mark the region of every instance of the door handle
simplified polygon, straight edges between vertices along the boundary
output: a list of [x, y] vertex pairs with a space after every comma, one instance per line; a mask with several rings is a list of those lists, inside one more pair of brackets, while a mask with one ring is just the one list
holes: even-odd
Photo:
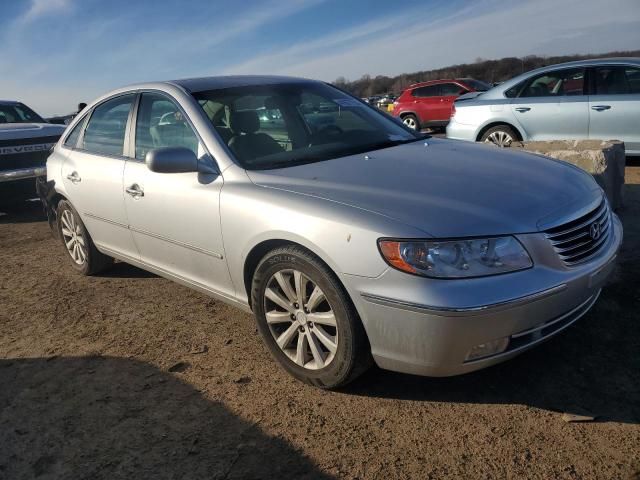
[[518, 107], [514, 109], [517, 111], [523, 113], [531, 110], [531, 108], [529, 107]]
[[74, 184], [79, 183], [81, 180], [81, 178], [76, 171], [74, 171], [70, 174], [68, 174], [66, 178]]
[[591, 107], [592, 110], [601, 111], [608, 110], [612, 107], [609, 105], [596, 105]]
[[126, 193], [135, 198], [143, 197], [144, 196], [144, 192], [140, 186], [136, 183], [135, 183], [125, 189]]

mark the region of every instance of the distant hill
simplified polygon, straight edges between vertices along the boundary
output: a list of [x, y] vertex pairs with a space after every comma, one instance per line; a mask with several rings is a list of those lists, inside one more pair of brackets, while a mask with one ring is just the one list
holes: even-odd
[[333, 83], [359, 97], [365, 97], [388, 92], [399, 93], [411, 84], [423, 81], [445, 78], [453, 78], [470, 77], [491, 83], [505, 81], [521, 73], [541, 67], [570, 61], [594, 58], [613, 57], [640, 57], [640, 50], [622, 51], [599, 54], [559, 56], [549, 57], [545, 56], [507, 57], [497, 60], [490, 60], [479, 58], [473, 63], [455, 65], [443, 68], [402, 74], [394, 77], [363, 75], [359, 80], [349, 81], [342, 76]]

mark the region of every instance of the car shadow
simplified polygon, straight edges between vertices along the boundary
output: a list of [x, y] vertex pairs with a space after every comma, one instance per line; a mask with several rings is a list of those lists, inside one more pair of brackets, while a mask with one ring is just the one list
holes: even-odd
[[616, 269], [593, 309], [573, 326], [547, 342], [510, 361], [487, 369], [456, 377], [442, 378], [429, 378], [398, 374], [374, 368], [343, 391], [348, 394], [419, 401], [494, 404], [519, 404], [555, 412], [585, 413], [597, 416], [597, 420], [638, 424], [640, 420], [640, 331], [638, 327], [640, 298], [640, 184], [626, 184], [624, 206], [618, 213], [623, 221], [625, 238]]
[[208, 398], [174, 374], [162, 371], [147, 363], [122, 358], [96, 357], [64, 357], [0, 360], [0, 478], [23, 479], [84, 478], [99, 479], [228, 478], [329, 479], [309, 458], [284, 440], [266, 435], [258, 425], [237, 417], [220, 402]]
[[107, 278], [121, 278], [125, 279], [144, 278], [159, 278], [158, 275], [124, 262], [116, 261], [113, 266], [95, 276]]
[[44, 212], [43, 206], [39, 199], [32, 199], [16, 202], [2, 202], [0, 199], [0, 224], [25, 223], [46, 222], [47, 218]]

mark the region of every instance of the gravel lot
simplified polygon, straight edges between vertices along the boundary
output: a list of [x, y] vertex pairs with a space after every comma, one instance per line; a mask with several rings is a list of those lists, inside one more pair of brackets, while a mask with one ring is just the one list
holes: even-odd
[[[34, 201], [12, 209], [0, 217], [0, 479], [283, 478], [567, 478], [640, 479], [640, 334], [638, 308], [640, 296], [640, 162], [627, 168], [626, 208], [622, 212], [626, 238], [618, 269], [594, 309], [567, 332], [515, 360], [487, 370], [456, 378], [428, 379], [374, 370], [341, 392], [324, 392], [294, 381], [275, 365], [260, 341], [252, 317], [168, 281], [121, 263], [100, 277], [86, 278], [73, 273]], [[595, 422], [569, 424], [561, 419], [564, 412], [595, 414]]]

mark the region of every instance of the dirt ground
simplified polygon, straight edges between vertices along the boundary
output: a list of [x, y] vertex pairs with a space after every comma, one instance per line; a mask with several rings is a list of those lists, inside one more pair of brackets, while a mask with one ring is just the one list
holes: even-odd
[[[122, 263], [100, 277], [86, 278], [73, 273], [58, 243], [54, 241], [35, 201], [0, 214], [0, 479], [129, 479], [350, 478], [354, 479], [441, 478], [640, 479], [640, 349], [640, 161], [627, 168], [626, 207], [620, 212], [625, 226], [625, 243], [616, 273], [593, 310], [572, 328], [545, 344], [505, 364], [461, 377], [434, 379], [407, 376], [374, 369], [342, 392], [326, 392], [298, 383], [277, 367], [260, 341], [252, 317], [202, 295]], [[594, 423], [565, 423], [563, 412], [596, 414]]]

